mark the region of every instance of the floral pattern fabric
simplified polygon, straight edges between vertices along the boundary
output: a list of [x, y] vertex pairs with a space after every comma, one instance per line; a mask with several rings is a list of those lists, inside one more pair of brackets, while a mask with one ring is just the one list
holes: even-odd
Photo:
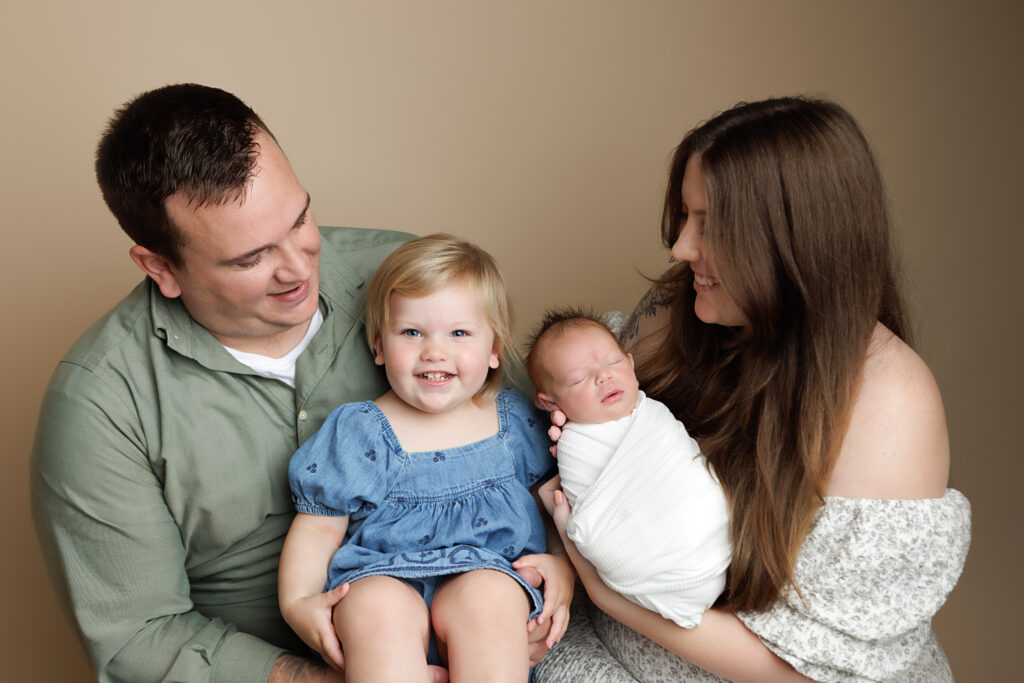
[[[970, 539], [970, 504], [961, 493], [950, 488], [942, 498], [919, 500], [882, 500], [827, 498], [806, 538], [794, 572], [801, 593], [789, 591], [767, 611], [737, 615], [774, 652], [810, 678], [822, 681], [929, 683], [953, 681], [948, 662], [930, 627], [931, 616], [940, 608], [961, 574]], [[568, 632], [536, 669], [539, 683], [657, 683], [675, 681], [706, 683], [724, 680], [689, 663], [593, 608], [580, 592]]]

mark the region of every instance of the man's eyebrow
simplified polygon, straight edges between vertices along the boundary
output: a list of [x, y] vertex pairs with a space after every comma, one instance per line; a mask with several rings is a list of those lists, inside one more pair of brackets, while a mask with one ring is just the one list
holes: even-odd
[[307, 191], [305, 204], [302, 210], [293, 225], [293, 227], [298, 227], [305, 223], [306, 217], [307, 216], [311, 201], [311, 197]]
[[[261, 252], [273, 246], [273, 244], [265, 244], [238, 256], [226, 259], [220, 261], [220, 265], [227, 266], [236, 265], [249, 260], [257, 255]], [[291, 228], [297, 228], [305, 223], [311, 201], [309, 193], [307, 192], [304, 206]]]

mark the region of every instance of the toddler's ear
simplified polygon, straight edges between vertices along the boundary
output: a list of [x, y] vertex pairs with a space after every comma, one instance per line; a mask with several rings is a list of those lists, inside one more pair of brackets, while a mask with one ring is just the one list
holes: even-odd
[[538, 406], [542, 409], [548, 412], [551, 412], [558, 409], [557, 403], [550, 397], [543, 393], [538, 392], [536, 401]]

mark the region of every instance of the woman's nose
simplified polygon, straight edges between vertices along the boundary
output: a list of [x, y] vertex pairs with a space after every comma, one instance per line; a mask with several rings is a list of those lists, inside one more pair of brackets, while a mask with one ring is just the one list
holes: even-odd
[[684, 222], [677, 238], [670, 251], [672, 258], [677, 261], [683, 261], [692, 262], [699, 261], [701, 257], [701, 237], [698, 229], [693, 220], [689, 218]]

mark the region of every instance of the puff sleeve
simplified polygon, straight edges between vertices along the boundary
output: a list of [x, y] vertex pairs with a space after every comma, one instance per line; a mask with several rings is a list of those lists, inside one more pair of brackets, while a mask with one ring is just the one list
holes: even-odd
[[789, 589], [768, 611], [737, 615], [768, 647], [804, 674], [821, 681], [903, 680], [933, 641], [930, 621], [957, 582], [965, 561], [970, 539], [970, 504], [961, 493], [950, 488], [942, 498], [918, 500], [827, 499], [804, 543], [795, 568], [795, 578], [801, 594]]
[[498, 399], [505, 402], [506, 412], [516, 470], [516, 476], [528, 488], [545, 479], [553, 473], [555, 462], [549, 450], [551, 443], [547, 435], [548, 420], [546, 416], [533, 406], [524, 394], [515, 389], [504, 389]]
[[349, 515], [358, 518], [379, 505], [387, 493], [390, 482], [403, 463], [400, 455], [387, 446], [383, 432], [382, 415], [367, 403], [344, 404], [332, 412], [322, 426], [293, 456], [289, 465], [289, 477], [293, 502], [297, 512], [316, 515], [333, 516]]

